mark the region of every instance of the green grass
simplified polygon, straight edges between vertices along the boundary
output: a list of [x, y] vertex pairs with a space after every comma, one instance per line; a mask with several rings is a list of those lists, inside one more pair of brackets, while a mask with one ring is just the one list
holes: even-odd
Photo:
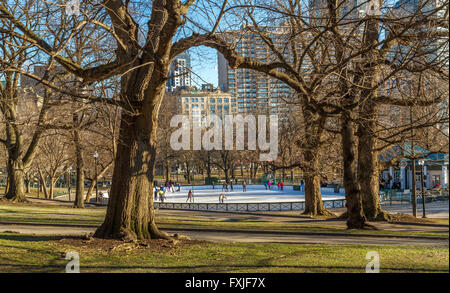
[[[178, 216], [170, 216], [160, 215], [158, 211], [156, 221], [159, 226], [166, 228], [200, 228], [221, 229], [264, 230], [298, 231], [313, 232], [331, 232], [384, 234], [418, 236], [431, 236], [448, 237], [448, 233], [429, 232], [419, 231], [359, 230], [346, 230], [345, 227], [330, 223], [311, 224], [303, 222], [279, 222], [257, 221], [250, 219], [225, 219], [224, 221], [220, 215], [216, 217], [212, 216], [205, 217], [201, 216], [193, 216], [187, 217], [182, 215]], [[0, 220], [5, 221], [11, 221], [41, 223], [83, 224], [96, 225], [100, 225], [103, 221], [106, 210], [105, 208], [94, 208], [78, 209], [67, 207], [44, 205], [26, 205], [4, 204], [0, 203]]]
[[51, 223], [74, 224], [101, 224], [104, 218], [106, 210], [105, 208], [100, 208], [78, 209], [68, 207], [39, 205], [29, 205], [1, 204], [0, 202], [0, 220], [5, 221], [31, 222], [36, 223]]
[[[28, 196], [34, 197], [38, 197], [38, 194], [40, 198], [44, 198], [45, 196], [44, 192], [42, 190], [39, 194], [37, 188], [30, 188], [30, 193], [25, 194]], [[56, 196], [60, 193], [67, 193], [68, 189], [66, 188], [56, 188], [55, 186], [54, 191], [54, 195]], [[50, 192], [50, 188], [48, 186], [47, 188], [47, 192]]]
[[370, 251], [377, 251], [380, 256], [380, 272], [449, 272], [449, 248], [421, 247], [344, 245], [282, 244], [271, 243], [257, 244], [246, 243], [182, 242], [175, 246], [158, 242], [151, 242], [149, 247], [131, 250], [121, 249], [108, 249], [78, 240], [79, 245], [59, 241], [52, 236], [32, 236], [10, 233], [0, 233], [0, 272], [63, 272], [68, 261], [63, 258], [68, 251], [77, 251], [80, 255], [80, 272], [87, 272], [245, 272], [259, 273], [268, 272], [280, 273], [285, 272], [299, 273], [304, 272], [364, 272], [367, 262], [365, 255]]
[[265, 230], [288, 231], [321, 232], [334, 232], [356, 234], [381, 234], [398, 235], [419, 236], [448, 237], [450, 233], [441, 233], [417, 231], [401, 231], [379, 230], [348, 230], [344, 227], [331, 224], [314, 224], [298, 223], [276, 222], [258, 222], [249, 220], [237, 221], [212, 221], [209, 219], [202, 219], [190, 217], [157, 217], [157, 223], [166, 228], [204, 228], [224, 230], [227, 229], [250, 230]]

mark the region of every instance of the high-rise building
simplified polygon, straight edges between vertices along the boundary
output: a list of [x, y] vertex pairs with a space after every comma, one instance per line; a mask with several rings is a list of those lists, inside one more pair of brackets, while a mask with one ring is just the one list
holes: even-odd
[[[289, 108], [282, 98], [288, 98], [293, 94], [293, 90], [286, 84], [265, 74], [249, 69], [240, 68], [234, 69], [229, 66], [227, 61], [221, 53], [218, 53], [218, 78], [220, 90], [230, 93], [231, 97], [237, 99], [237, 105], [238, 113], [265, 114], [279, 114], [289, 112]], [[269, 61], [274, 57], [272, 52], [257, 33], [243, 27], [240, 31], [229, 31], [223, 34], [229, 42], [233, 42], [236, 47], [236, 51], [244, 57], [248, 56], [265, 62]], [[284, 39], [288, 36], [283, 27], [267, 27], [265, 28], [275, 45], [280, 47], [285, 43]], [[282, 115], [282, 117], [287, 117], [287, 115]]]
[[[380, 13], [380, 0], [340, 0], [337, 2], [337, 6], [339, 13], [339, 18], [341, 22], [349, 20], [360, 18], [367, 14], [375, 14]], [[328, 10], [328, 0], [309, 0], [309, 15], [312, 21], [327, 22]]]
[[175, 57], [171, 65], [169, 73], [169, 77], [171, 77], [167, 82], [167, 91], [173, 91], [177, 89], [183, 89], [191, 87], [193, 84], [192, 79], [192, 75], [191, 71], [192, 71], [190, 54], [188, 52], [184, 52]]

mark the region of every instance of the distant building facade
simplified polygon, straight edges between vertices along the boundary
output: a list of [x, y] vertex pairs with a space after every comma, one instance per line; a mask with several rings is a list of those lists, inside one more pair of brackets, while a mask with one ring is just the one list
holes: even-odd
[[[221, 53], [218, 53], [218, 79], [220, 91], [229, 92], [231, 97], [237, 99], [237, 113], [265, 114], [281, 114], [280, 117], [284, 119], [290, 111], [290, 107], [284, 101], [292, 96], [294, 92], [288, 85], [280, 81], [265, 74], [249, 69], [240, 68], [234, 69], [229, 66], [227, 61]], [[266, 61], [273, 57], [273, 54], [257, 33], [246, 30], [244, 26], [240, 31], [229, 31], [224, 34], [226, 39], [230, 42], [233, 42], [236, 47], [236, 52], [245, 57], [252, 57], [256, 59]], [[267, 27], [266, 29], [269, 35], [276, 45], [281, 47], [285, 42], [287, 34], [283, 27]]]
[[173, 93], [177, 102], [177, 110], [178, 114], [187, 115], [191, 121], [201, 121], [205, 116], [214, 114], [223, 119], [225, 115], [236, 114], [238, 113], [237, 109], [237, 99], [227, 92], [223, 92], [219, 90], [212, 91], [208, 90], [198, 90], [194, 88], [186, 90], [181, 89]]
[[193, 86], [192, 75], [191, 58], [189, 52], [184, 52], [175, 57], [170, 67], [169, 75], [170, 79], [167, 82], [167, 90], [172, 92], [178, 89], [184, 89]]

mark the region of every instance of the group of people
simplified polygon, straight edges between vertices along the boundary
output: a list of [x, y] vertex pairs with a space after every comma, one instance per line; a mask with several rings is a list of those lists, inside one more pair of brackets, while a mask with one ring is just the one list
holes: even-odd
[[284, 191], [284, 184], [280, 179], [277, 183], [274, 181], [268, 180], [264, 182], [265, 189], [268, 190], [272, 190], [272, 185], [273, 187], [276, 183], [278, 190]]
[[[222, 192], [229, 192], [229, 191], [233, 192], [234, 191], [234, 187], [232, 179], [231, 181], [225, 181], [222, 186]], [[247, 191], [247, 184], [245, 180], [243, 180], [242, 185], [242, 191], [245, 192]], [[215, 185], [214, 182], [212, 182], [213, 190]]]
[[[159, 189], [158, 186], [157, 182], [154, 183], [154, 199], [155, 201], [158, 200], [158, 196], [161, 202], [164, 202], [166, 196], [166, 192], [172, 192], [172, 193], [181, 191], [181, 187], [180, 183], [176, 183], [172, 181], [166, 181], [164, 185], [160, 185]], [[176, 185], [177, 189], [175, 191], [175, 187]]]

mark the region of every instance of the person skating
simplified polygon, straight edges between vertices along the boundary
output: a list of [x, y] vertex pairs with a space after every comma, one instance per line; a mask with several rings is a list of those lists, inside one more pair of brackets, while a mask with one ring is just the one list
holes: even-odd
[[192, 202], [192, 190], [190, 189], [188, 193], [187, 199], [186, 202]]
[[225, 182], [224, 182], [222, 187], [222, 191], [224, 191], [228, 192], [228, 184]]
[[226, 199], [226, 197], [224, 193], [222, 193], [221, 195], [220, 193], [219, 199], [219, 203], [224, 203], [224, 199]]
[[158, 197], [158, 189], [155, 185], [154, 190], [154, 200], [156, 201]]

